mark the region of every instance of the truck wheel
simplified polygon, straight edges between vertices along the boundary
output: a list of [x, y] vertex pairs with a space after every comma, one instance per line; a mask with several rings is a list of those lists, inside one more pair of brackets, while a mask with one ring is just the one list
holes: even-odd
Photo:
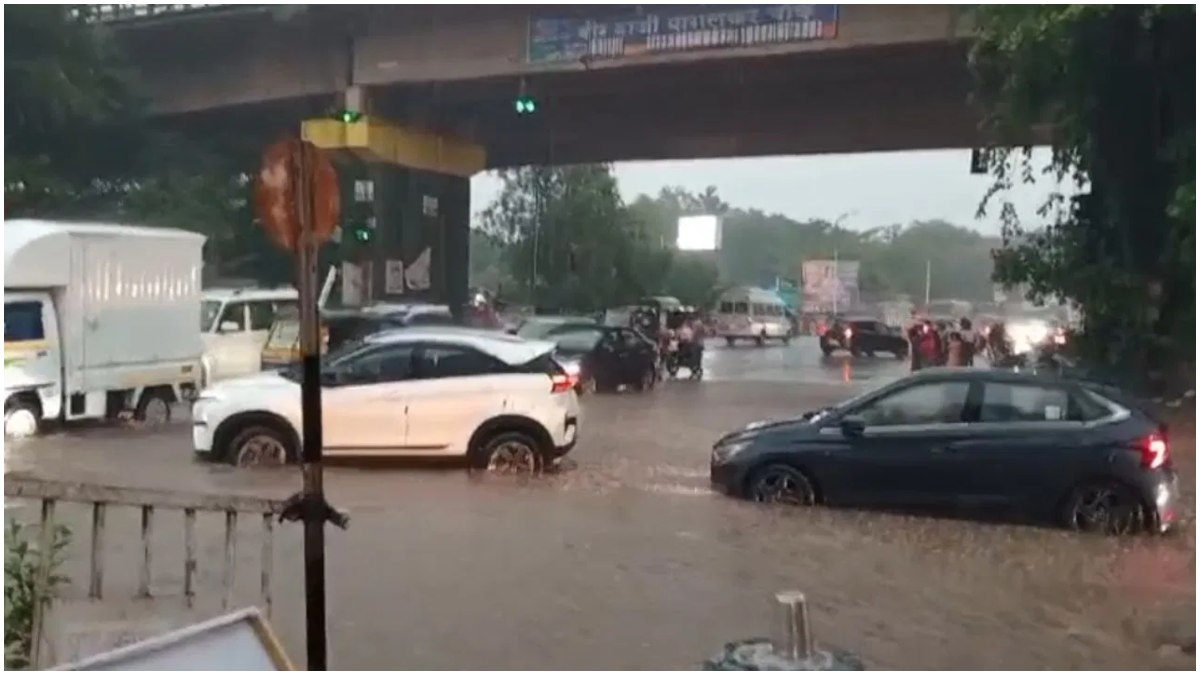
[[755, 338], [756, 346], [761, 347], [765, 344], [765, 334], [761, 334]]
[[160, 389], [146, 389], [143, 394], [135, 412], [135, 420], [149, 426], [160, 426], [169, 423], [171, 419], [171, 404], [174, 400], [174, 394], [168, 390]]
[[735, 341], [733, 337], [726, 337], [725, 339], [728, 347], [732, 347], [735, 345]]
[[39, 429], [40, 412], [37, 405], [30, 401], [18, 398], [9, 402], [5, 407], [4, 428], [4, 434], [6, 438], [15, 439], [26, 438], [36, 435]]

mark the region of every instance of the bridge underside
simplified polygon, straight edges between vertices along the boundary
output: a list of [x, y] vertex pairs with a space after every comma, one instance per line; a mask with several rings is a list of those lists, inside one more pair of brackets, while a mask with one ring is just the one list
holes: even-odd
[[[969, 104], [970, 78], [966, 65], [965, 44], [935, 43], [722, 60], [547, 74], [529, 78], [525, 87], [541, 106], [535, 115], [517, 116], [511, 105], [520, 85], [516, 78], [504, 77], [370, 87], [368, 113], [474, 141], [486, 149], [488, 167], [609, 161], [838, 153], [969, 147], [979, 144], [978, 115]], [[304, 97], [177, 116], [173, 121], [195, 129], [243, 130], [269, 137], [296, 133], [302, 120], [322, 116], [341, 105], [339, 93]]]

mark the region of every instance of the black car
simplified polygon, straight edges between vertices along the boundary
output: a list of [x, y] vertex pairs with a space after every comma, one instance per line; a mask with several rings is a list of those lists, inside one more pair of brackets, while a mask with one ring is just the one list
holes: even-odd
[[580, 393], [592, 393], [599, 390], [614, 390], [624, 384], [640, 390], [650, 390], [658, 382], [657, 355], [653, 342], [638, 332], [628, 328], [593, 325], [553, 334], [544, 338], [556, 343], [555, 357], [566, 367], [578, 371]]
[[1056, 521], [1076, 530], [1122, 533], [1144, 528], [1165, 532], [1178, 518], [1179, 489], [1169, 450], [1167, 430], [1144, 406], [1105, 385], [1034, 374], [987, 370], [934, 368], [925, 370], [831, 408], [786, 421], [753, 424], [720, 439], [711, 451], [711, 482], [726, 494], [767, 502], [840, 505], [1001, 507]]
[[820, 337], [820, 346], [823, 353], [828, 356], [837, 350], [845, 350], [856, 356], [864, 354], [872, 356], [879, 352], [890, 353], [901, 359], [907, 357], [909, 346], [908, 341], [900, 329], [891, 327], [875, 319], [862, 318], [858, 319], [838, 319]]
[[532, 316], [526, 318], [514, 329], [508, 332], [516, 336], [531, 340], [552, 339], [550, 335], [588, 328], [598, 325], [596, 321], [588, 317], [574, 316]]

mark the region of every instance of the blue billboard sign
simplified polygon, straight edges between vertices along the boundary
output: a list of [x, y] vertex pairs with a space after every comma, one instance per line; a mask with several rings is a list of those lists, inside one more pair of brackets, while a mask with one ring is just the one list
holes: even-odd
[[590, 16], [559, 9], [552, 12], [535, 12], [530, 18], [527, 61], [534, 64], [568, 62], [589, 59], [612, 59], [645, 54], [668, 53], [717, 48], [732, 48], [833, 39], [837, 36], [838, 5], [680, 5], [613, 11], [598, 10]]

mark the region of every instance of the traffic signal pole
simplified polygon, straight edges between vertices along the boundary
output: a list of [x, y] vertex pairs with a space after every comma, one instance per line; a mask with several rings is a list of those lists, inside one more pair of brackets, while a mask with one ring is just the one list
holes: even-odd
[[311, 189], [312, 183], [312, 164], [307, 147], [301, 145], [301, 151], [295, 154], [297, 213], [299, 221], [298, 272], [298, 289], [301, 333], [300, 338], [302, 365], [301, 405], [302, 409], [302, 498], [311, 506], [303, 514], [304, 538], [307, 669], [321, 671], [327, 669], [324, 517], [311, 505], [324, 504], [322, 451], [323, 439], [320, 373], [320, 324], [317, 314], [317, 246], [314, 234]]

